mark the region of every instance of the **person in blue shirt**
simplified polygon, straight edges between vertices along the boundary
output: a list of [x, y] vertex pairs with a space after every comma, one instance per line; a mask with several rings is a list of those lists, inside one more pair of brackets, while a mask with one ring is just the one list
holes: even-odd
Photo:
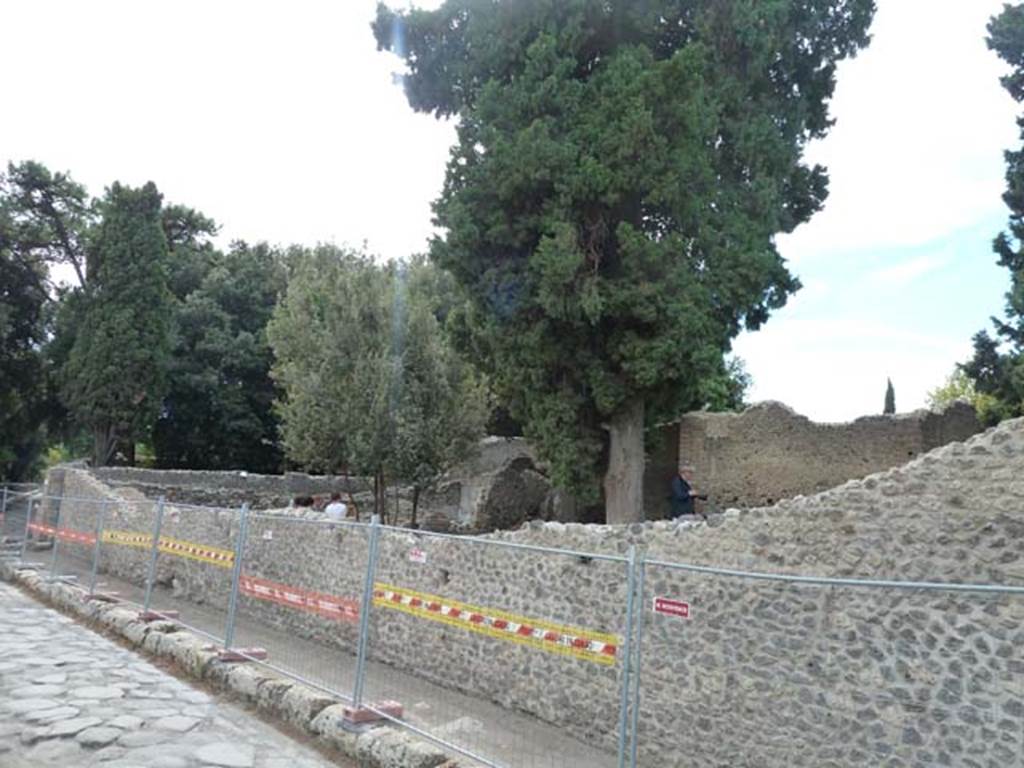
[[680, 467], [677, 475], [671, 480], [671, 517], [676, 518], [682, 515], [690, 515], [695, 513], [694, 499], [701, 496], [693, 489], [693, 467], [687, 465]]

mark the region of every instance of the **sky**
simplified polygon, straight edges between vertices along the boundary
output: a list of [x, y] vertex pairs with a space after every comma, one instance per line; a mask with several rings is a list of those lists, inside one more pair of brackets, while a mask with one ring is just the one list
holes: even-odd
[[[132, 185], [154, 180], [168, 200], [200, 209], [221, 223], [220, 240], [359, 244], [388, 259], [423, 251], [432, 230], [430, 203], [439, 194], [454, 127], [411, 111], [392, 76], [398, 61], [376, 50], [370, 27], [374, 0], [139, 3], [120, 1], [4, 0], [0, 5], [0, 72], [4, 73], [4, 113], [0, 115], [0, 163], [32, 159], [70, 173], [97, 195], [115, 179]], [[1001, 312], [1009, 275], [996, 265], [990, 242], [1005, 224], [1003, 151], [1018, 144], [1015, 105], [997, 82], [1005, 67], [984, 45], [985, 25], [1003, 0], [878, 0], [871, 45], [856, 58], [840, 65], [831, 112], [837, 122], [827, 138], [808, 147], [807, 160], [828, 166], [831, 182], [826, 208], [792, 234], [778, 237], [779, 249], [805, 287], [757, 333], [743, 334], [734, 345], [753, 378], [751, 400], [778, 399], [817, 421], [842, 421], [881, 411], [887, 377], [894, 382], [898, 411], [913, 410], [970, 352], [970, 337]]]

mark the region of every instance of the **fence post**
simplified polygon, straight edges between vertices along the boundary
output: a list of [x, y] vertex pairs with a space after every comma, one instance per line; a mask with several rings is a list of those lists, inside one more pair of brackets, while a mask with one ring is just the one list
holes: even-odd
[[631, 689], [630, 684], [631, 675], [632, 647], [631, 641], [633, 630], [635, 608], [636, 566], [636, 545], [630, 545], [628, 552], [627, 603], [626, 608], [626, 631], [623, 650], [623, 667], [619, 722], [618, 747], [618, 768], [626, 768], [626, 751], [628, 712]]
[[53, 545], [52, 550], [50, 579], [53, 580], [57, 578], [57, 574], [59, 543], [59, 533], [62, 514], [62, 505], [58, 503], [57, 514], [54, 522]]
[[230, 650], [234, 640], [236, 616], [245, 540], [247, 535], [249, 508], [248, 503], [244, 503], [240, 510], [240, 516], [238, 536], [236, 544], [232, 575], [232, 581], [228, 607], [227, 620], [225, 631], [224, 645], [225, 651]]
[[21, 553], [19, 559], [20, 561], [24, 561], [26, 552], [33, 512], [34, 503], [34, 499], [29, 498], [26, 513], [26, 521], [22, 540]]
[[353, 692], [353, 707], [357, 709], [361, 706], [364, 686], [370, 613], [372, 604], [375, 574], [377, 562], [381, 520], [380, 515], [374, 514], [371, 519], [368, 547], [368, 559], [361, 606], [360, 611], [360, 619], [355, 678]]
[[644, 587], [646, 572], [646, 557], [642, 556], [639, 563], [639, 574], [637, 582], [637, 588], [639, 599], [636, 624], [636, 663], [633, 675], [634, 683], [634, 689], [632, 697], [631, 745], [630, 760], [630, 768], [638, 768], [638, 746], [639, 738], [638, 731], [641, 694], [642, 656], [643, 646], [643, 631], [646, 612]]
[[153, 535], [148, 573], [146, 583], [143, 610], [144, 615], [149, 613], [153, 587], [155, 579], [162, 525], [162, 521], [165, 502], [165, 497], [161, 496], [158, 500]]
[[104, 528], [106, 512], [109, 502], [105, 500], [101, 505], [97, 517], [97, 521], [95, 529], [95, 537], [93, 559], [88, 594], [94, 595], [101, 549], [101, 541]]

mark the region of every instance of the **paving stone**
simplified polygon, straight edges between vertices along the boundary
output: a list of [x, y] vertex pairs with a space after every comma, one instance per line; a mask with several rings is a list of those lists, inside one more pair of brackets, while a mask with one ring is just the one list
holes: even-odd
[[112, 760], [116, 760], [126, 755], [128, 751], [124, 748], [116, 745], [111, 745], [100, 749], [93, 755], [92, 760], [98, 763], [105, 763]]
[[103, 700], [123, 697], [124, 693], [121, 689], [111, 686], [87, 686], [85, 687], [76, 689], [69, 691], [69, 696], [85, 699]]
[[52, 736], [58, 737], [71, 736], [76, 734], [81, 731], [101, 724], [102, 720], [97, 717], [90, 717], [79, 717], [61, 721], [50, 726], [48, 733]]
[[22, 744], [27, 745], [33, 745], [43, 739], [50, 737], [50, 729], [47, 727], [30, 727], [22, 730], [19, 739]]
[[195, 758], [205, 765], [227, 768], [251, 768], [254, 764], [254, 754], [251, 746], [227, 742], [218, 742], [198, 748], [195, 752]]
[[181, 733], [187, 732], [199, 724], [200, 720], [194, 718], [177, 715], [159, 718], [151, 723], [151, 727], [155, 729], [171, 731]]
[[175, 734], [170, 731], [158, 731], [144, 728], [142, 729], [125, 733], [118, 738], [118, 744], [131, 748], [146, 747], [167, 742], [175, 738]]
[[24, 699], [55, 696], [63, 692], [63, 688], [57, 685], [36, 684], [11, 689], [8, 694], [11, 698]]
[[130, 715], [121, 715], [109, 721], [107, 725], [125, 730], [135, 730], [141, 727], [145, 723], [142, 718]]
[[151, 720], [173, 716], [178, 714], [178, 710], [172, 708], [162, 707], [157, 708], [149, 707], [137, 710], [136, 714], [141, 717], [147, 720]]
[[[7, 768], [259, 768], [271, 757], [282, 765], [297, 768], [328, 768], [331, 764], [314, 751], [287, 738], [248, 713], [169, 676], [139, 658], [21, 594], [0, 581], [0, 655], [8, 665], [0, 675], [0, 766]], [[56, 660], [49, 656], [55, 644], [66, 649]], [[195, 754], [206, 747], [209, 760], [201, 761]], [[19, 632], [27, 624], [39, 631]]]
[[115, 741], [123, 733], [120, 729], [109, 727], [96, 726], [80, 732], [76, 737], [76, 741], [86, 748], [94, 748], [103, 747]]
[[32, 682], [38, 684], [61, 685], [65, 684], [67, 682], [68, 676], [66, 672], [58, 672], [46, 674], [34, 679]]
[[52, 699], [20, 699], [22, 700], [10, 701], [4, 705], [7, 710], [15, 714], [22, 714], [47, 709], [53, 709], [59, 706], [59, 702]]
[[53, 709], [40, 710], [29, 713], [23, 716], [26, 721], [40, 723], [49, 723], [60, 720], [76, 717], [80, 712], [79, 707], [65, 706], [61, 706]]

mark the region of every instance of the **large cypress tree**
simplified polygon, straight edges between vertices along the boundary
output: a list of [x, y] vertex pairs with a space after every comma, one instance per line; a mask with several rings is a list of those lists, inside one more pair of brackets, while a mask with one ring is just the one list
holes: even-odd
[[168, 248], [161, 222], [161, 196], [152, 182], [136, 190], [114, 183], [102, 204], [102, 222], [90, 257], [80, 325], [63, 374], [63, 395], [73, 416], [91, 428], [94, 438], [93, 462], [100, 466], [109, 462], [120, 440], [128, 445], [149, 433], [166, 391], [166, 373], [171, 347], [171, 296], [168, 286]]
[[757, 328], [798, 286], [773, 244], [776, 233], [790, 231], [819, 209], [826, 195], [826, 171], [801, 162], [806, 142], [824, 135], [830, 125], [826, 104], [833, 90], [836, 63], [866, 45], [873, 0], [504, 0], [448, 0], [439, 9], [396, 12], [379, 5], [374, 30], [379, 46], [399, 53], [409, 68], [403, 82], [414, 109], [458, 119], [458, 137], [435, 213], [444, 234], [433, 243], [432, 257], [455, 276], [473, 298], [471, 347], [563, 486], [594, 500], [601, 467], [609, 522], [642, 518], [643, 424], [699, 405], [708, 380], [723, 376], [723, 356], [741, 327]]

